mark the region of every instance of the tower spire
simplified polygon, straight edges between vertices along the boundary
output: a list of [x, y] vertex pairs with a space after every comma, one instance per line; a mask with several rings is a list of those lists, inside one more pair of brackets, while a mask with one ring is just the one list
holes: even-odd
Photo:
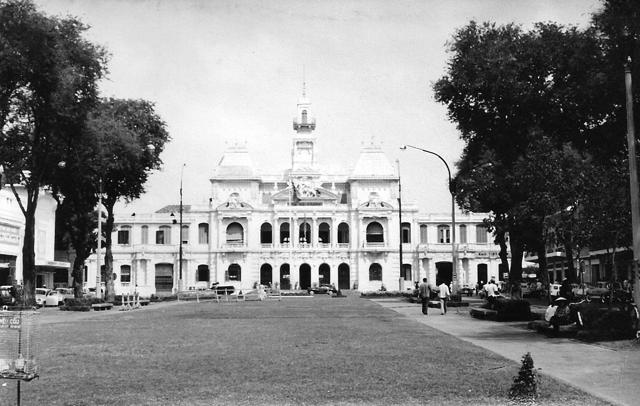
[[305, 66], [303, 63], [303, 80], [302, 93], [302, 97], [305, 98], [306, 96], [306, 77], [305, 70]]

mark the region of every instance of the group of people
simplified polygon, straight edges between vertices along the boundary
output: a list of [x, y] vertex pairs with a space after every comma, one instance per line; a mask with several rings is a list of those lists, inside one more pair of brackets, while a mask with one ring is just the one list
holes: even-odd
[[[432, 291], [431, 286], [427, 282], [427, 278], [423, 278], [423, 282], [418, 286], [418, 295], [421, 301], [422, 305], [422, 312], [424, 315], [428, 315], [428, 303], [431, 297]], [[437, 293], [440, 303], [441, 314], [446, 316], [447, 308], [447, 300], [449, 300], [451, 293], [448, 285], [443, 281], [433, 290], [433, 291]]]
[[[428, 304], [433, 292], [436, 293], [440, 303], [441, 314], [446, 316], [447, 308], [447, 301], [450, 299], [451, 291], [448, 285], [443, 281], [434, 288], [429, 285], [426, 278], [423, 278], [422, 283], [418, 285], [418, 296], [421, 301], [422, 307], [422, 313], [426, 315], [428, 314]], [[489, 303], [493, 303], [500, 294], [499, 289], [493, 278], [486, 284], [479, 283], [483, 292], [486, 296]]]

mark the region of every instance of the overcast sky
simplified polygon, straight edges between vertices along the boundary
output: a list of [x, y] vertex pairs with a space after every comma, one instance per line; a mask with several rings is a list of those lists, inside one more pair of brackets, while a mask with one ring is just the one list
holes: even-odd
[[415, 201], [424, 213], [446, 213], [451, 209], [444, 165], [435, 157], [416, 151], [399, 151], [400, 144], [411, 144], [438, 152], [453, 166], [463, 148], [454, 124], [447, 120], [445, 108], [434, 101], [431, 84], [444, 74], [448, 57], [445, 45], [456, 30], [472, 20], [520, 24], [527, 29], [538, 20], [585, 26], [601, 2], [593, 0], [532, 0], [316, 1], [97, 0], [37, 0], [37, 4], [48, 14], [76, 16], [91, 27], [87, 38], [106, 47], [111, 55], [108, 78], [101, 83], [102, 97], [141, 98], [155, 102], [157, 112], [166, 122], [172, 138], [162, 156], [164, 168], [150, 177], [146, 195], [132, 204], [119, 206], [118, 213], [149, 212], [179, 201], [180, 170], [184, 162], [184, 204], [206, 203], [210, 190], [209, 178], [222, 155], [226, 141], [245, 139], [256, 167], [272, 172], [289, 166], [293, 119], [302, 87], [304, 66], [307, 89], [317, 123], [319, 159], [321, 164], [346, 168], [352, 165], [363, 141], [376, 140], [381, 143], [391, 162], [400, 159], [404, 201]]

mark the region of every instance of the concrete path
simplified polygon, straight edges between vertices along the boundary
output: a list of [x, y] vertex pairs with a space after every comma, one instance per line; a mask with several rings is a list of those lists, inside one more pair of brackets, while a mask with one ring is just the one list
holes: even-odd
[[640, 344], [631, 346], [627, 349], [615, 350], [594, 344], [586, 344], [576, 340], [565, 338], [549, 338], [542, 334], [526, 329], [526, 322], [497, 322], [474, 319], [469, 314], [468, 308], [450, 309], [446, 316], [441, 315], [439, 309], [430, 308], [428, 317], [421, 314], [421, 306], [399, 300], [382, 299], [373, 301], [404, 316], [489, 350], [519, 363], [525, 353], [530, 352], [536, 368], [541, 372], [570, 384], [588, 393], [613, 403], [623, 405], [640, 405]]

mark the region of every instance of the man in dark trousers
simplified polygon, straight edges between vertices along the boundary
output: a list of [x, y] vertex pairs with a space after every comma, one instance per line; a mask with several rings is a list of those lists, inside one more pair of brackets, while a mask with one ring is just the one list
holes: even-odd
[[427, 283], [427, 278], [423, 278], [423, 282], [419, 285], [418, 290], [419, 298], [421, 299], [422, 307], [422, 313], [427, 316], [428, 310], [428, 304], [430, 297], [430, 291], [431, 291], [429, 286]]

